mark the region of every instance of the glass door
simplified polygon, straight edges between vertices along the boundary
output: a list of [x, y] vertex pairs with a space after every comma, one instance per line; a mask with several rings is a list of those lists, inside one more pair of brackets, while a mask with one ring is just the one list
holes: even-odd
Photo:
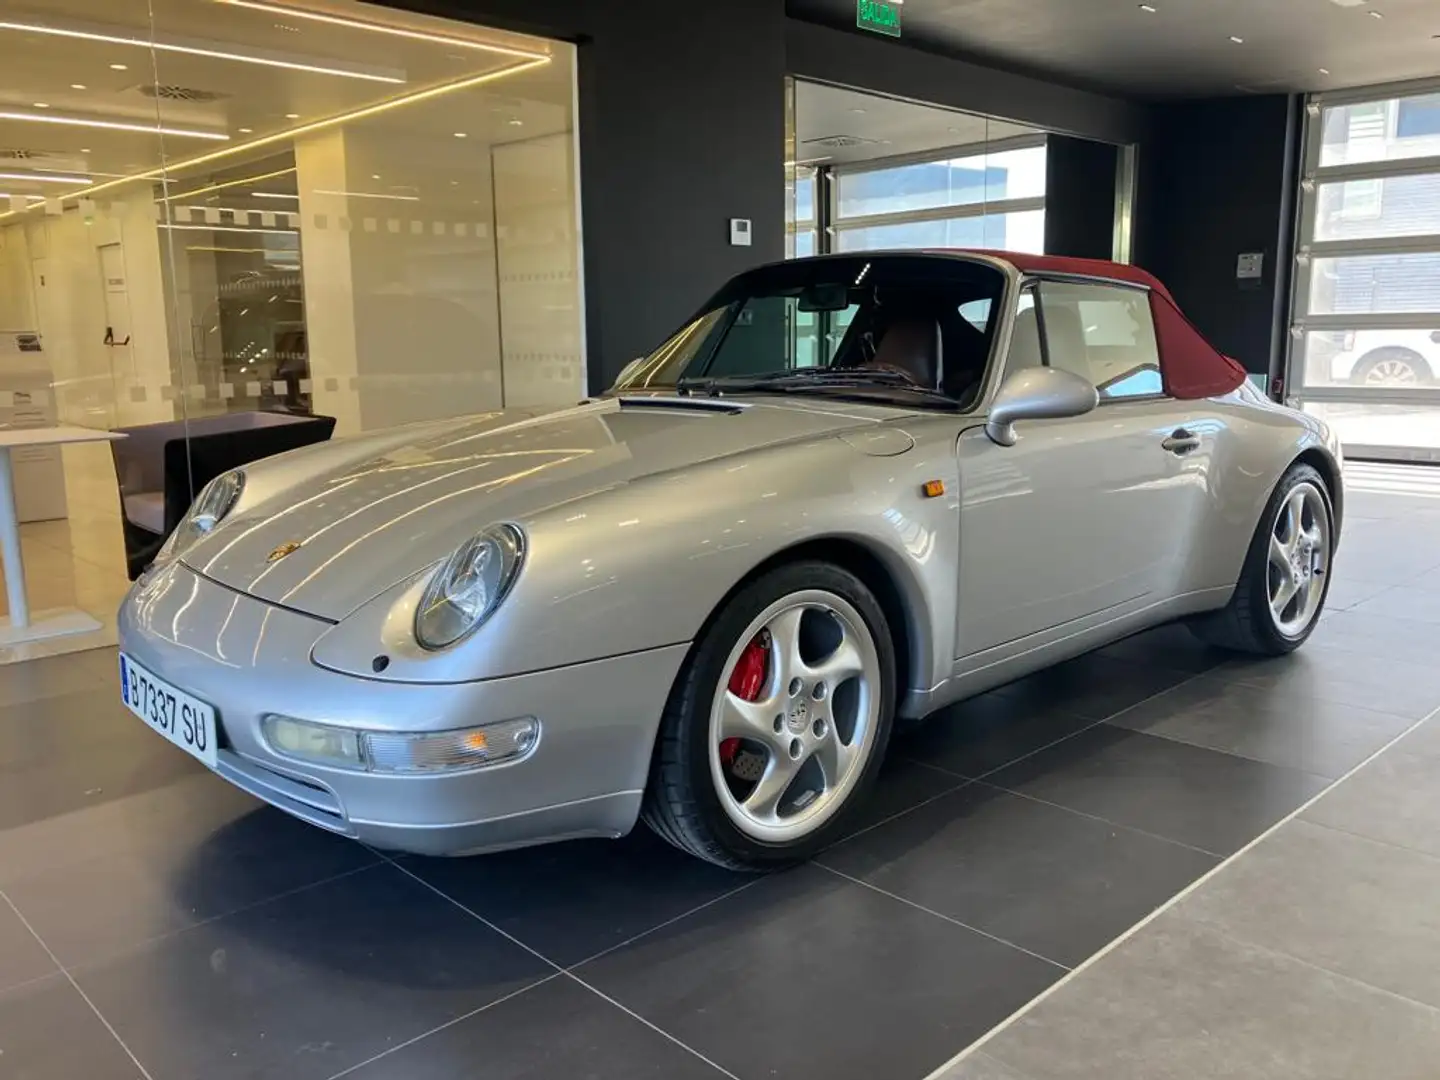
[[1440, 461], [1440, 85], [1393, 95], [1323, 95], [1308, 105], [1306, 154], [1286, 393], [1290, 402], [1333, 423], [1351, 457], [1408, 461]]

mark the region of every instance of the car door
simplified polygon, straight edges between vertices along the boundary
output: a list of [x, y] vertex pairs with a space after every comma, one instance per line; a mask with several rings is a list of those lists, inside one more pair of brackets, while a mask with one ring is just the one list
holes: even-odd
[[1142, 611], [1172, 595], [1205, 498], [1204, 480], [1193, 475], [1208, 459], [1215, 434], [1190, 405], [1165, 396], [1147, 290], [1087, 281], [1050, 280], [1031, 284], [1021, 295], [1004, 374], [1039, 364], [1070, 370], [1098, 386], [1099, 407], [1080, 417], [1021, 422], [1015, 446], [997, 446], [980, 427], [963, 432], [957, 444], [961, 497], [957, 627], [958, 657], [978, 657], [996, 649], [995, 661]]

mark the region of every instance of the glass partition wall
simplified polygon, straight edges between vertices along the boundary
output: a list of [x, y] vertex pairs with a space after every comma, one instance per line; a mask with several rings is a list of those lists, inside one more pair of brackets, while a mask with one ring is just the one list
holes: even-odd
[[1351, 457], [1440, 461], [1440, 83], [1315, 97], [1308, 103], [1306, 145], [1286, 393], [1289, 400], [1335, 424]]
[[863, 250], [962, 247], [982, 247], [1039, 253], [1044, 250], [1048, 139], [1043, 131], [1015, 123], [791, 79], [787, 84], [787, 256]]
[[[0, 26], [0, 89], [11, 103], [0, 114], [0, 401], [26, 401], [26, 422], [75, 424], [145, 433], [173, 433], [189, 447], [206, 432], [313, 416], [333, 418], [335, 436], [516, 405], [544, 408], [571, 404], [586, 394], [573, 47], [346, 0], [160, 0], [101, 11], [83, 0], [26, 0]], [[17, 478], [32, 592], [56, 581], [54, 600], [109, 616], [126, 584], [125, 555], [135, 520], [160, 529], [163, 475], [127, 476], [104, 445], [53, 453]], [[191, 459], [192, 486], [206, 479]]]

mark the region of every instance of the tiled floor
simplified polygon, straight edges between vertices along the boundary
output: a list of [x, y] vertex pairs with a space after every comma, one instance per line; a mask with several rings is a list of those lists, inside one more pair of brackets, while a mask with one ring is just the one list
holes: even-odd
[[[1265, 664], [1209, 652], [1176, 628], [1150, 633], [955, 708], [899, 742], [859, 832], [808, 867], [763, 879], [733, 876], [675, 853], [641, 830], [621, 842], [574, 843], [464, 861], [389, 860], [255, 804], [128, 719], [113, 700], [111, 649], [0, 667], [0, 1077], [111, 1080], [551, 1078], [833, 1078], [1043, 1080], [1064, 1077], [1434, 1077], [1440, 1056], [1440, 800], [1440, 721], [1409, 730], [1440, 704], [1440, 475], [1359, 468], [1334, 588], [1334, 609], [1299, 656]], [[1258, 845], [1246, 846], [1381, 750], [1385, 751]], [[1004, 1029], [959, 1061], [955, 1056], [1007, 1021]]]

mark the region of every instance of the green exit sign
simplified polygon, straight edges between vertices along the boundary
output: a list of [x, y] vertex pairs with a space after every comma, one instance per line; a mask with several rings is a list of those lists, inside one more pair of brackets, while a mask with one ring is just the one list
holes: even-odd
[[901, 36], [901, 0], [856, 0], [856, 21], [857, 27], [897, 38]]

